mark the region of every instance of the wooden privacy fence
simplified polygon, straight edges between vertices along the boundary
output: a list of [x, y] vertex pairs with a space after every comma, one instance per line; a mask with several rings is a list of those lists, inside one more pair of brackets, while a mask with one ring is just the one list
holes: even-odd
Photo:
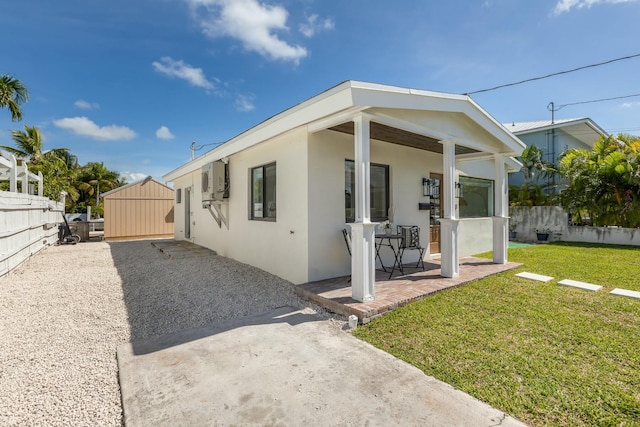
[[31, 256], [57, 241], [58, 225], [62, 220], [62, 215], [64, 208], [64, 197], [61, 202], [53, 201], [42, 196], [42, 173], [37, 175], [30, 172], [26, 166], [18, 166], [15, 157], [8, 153], [0, 151], [0, 181], [9, 181], [9, 191], [0, 191], [0, 276], [4, 275], [19, 265]]

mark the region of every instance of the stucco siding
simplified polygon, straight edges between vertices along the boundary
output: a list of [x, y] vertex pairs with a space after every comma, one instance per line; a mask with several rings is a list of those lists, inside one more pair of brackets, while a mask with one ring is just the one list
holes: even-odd
[[[345, 159], [354, 160], [354, 147], [353, 136], [331, 131], [323, 131], [310, 136], [309, 147], [309, 279], [316, 280], [350, 274], [350, 259], [341, 232], [343, 228], [349, 228], [345, 221], [344, 183], [345, 179]], [[418, 211], [418, 203], [428, 203], [428, 198], [422, 196], [422, 178], [428, 178], [430, 172], [442, 173], [442, 155], [429, 152], [372, 140], [370, 150], [372, 163], [389, 165], [390, 197], [390, 205], [394, 214], [393, 225], [417, 225], [421, 227], [421, 244], [427, 248], [429, 244], [429, 211]], [[405, 262], [417, 262], [417, 251], [406, 251]], [[382, 250], [381, 254], [386, 265], [391, 265], [392, 259], [389, 252]]]
[[[191, 186], [191, 239], [194, 243], [214, 250], [219, 254], [257, 267], [295, 283], [304, 283], [308, 281], [308, 247], [307, 222], [308, 218], [306, 161], [307, 157], [307, 134], [305, 129], [297, 129], [229, 157], [230, 196], [222, 205], [222, 210], [228, 222], [228, 228], [223, 224], [219, 227], [209, 209], [202, 207], [201, 184], [201, 174], [199, 170], [175, 180], [176, 189]], [[252, 168], [274, 162], [276, 166], [276, 194], [277, 212], [275, 221], [250, 220], [250, 172]], [[176, 209], [176, 239], [184, 239], [185, 207], [185, 193], [183, 189], [183, 199]]]
[[469, 218], [460, 220], [458, 240], [459, 250], [459, 256], [462, 257], [473, 255], [493, 250], [493, 220], [490, 218]]

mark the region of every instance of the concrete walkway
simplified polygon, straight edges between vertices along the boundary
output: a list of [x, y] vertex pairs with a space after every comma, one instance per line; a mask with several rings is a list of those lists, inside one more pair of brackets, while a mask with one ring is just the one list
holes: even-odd
[[390, 425], [437, 426], [520, 426], [524, 424], [448, 385], [424, 374], [417, 369], [355, 338], [334, 321], [321, 319], [309, 309], [301, 310], [284, 307], [263, 314], [225, 321], [204, 328], [176, 333], [120, 346], [117, 352], [126, 426], [227, 426], [231, 425], [328, 426], [386, 426]]

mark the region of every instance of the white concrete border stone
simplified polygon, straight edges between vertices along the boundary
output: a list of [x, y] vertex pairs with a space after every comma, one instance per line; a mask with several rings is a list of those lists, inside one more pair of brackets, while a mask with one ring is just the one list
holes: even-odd
[[569, 279], [565, 279], [557, 283], [560, 285], [574, 287], [585, 290], [590, 291], [597, 291], [603, 288], [601, 287], [603, 286], [573, 280]]
[[547, 282], [553, 279], [553, 277], [542, 275], [526, 272], [522, 272], [517, 274], [516, 275], [516, 276], [527, 279], [532, 280], [544, 282]]
[[640, 292], [638, 291], [626, 290], [628, 289], [615, 288], [609, 293], [612, 295], [622, 296], [627, 297], [638, 299], [640, 299]]

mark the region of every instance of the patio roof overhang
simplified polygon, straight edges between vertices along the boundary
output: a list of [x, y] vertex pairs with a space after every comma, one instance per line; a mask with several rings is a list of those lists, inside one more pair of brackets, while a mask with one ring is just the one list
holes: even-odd
[[[390, 143], [409, 147], [441, 154], [443, 153], [443, 146], [437, 139], [405, 130], [372, 121], [370, 129], [370, 137], [373, 139]], [[354, 122], [347, 122], [328, 128], [330, 130], [351, 135], [354, 135]], [[478, 153], [481, 151], [456, 144], [456, 155]]]

